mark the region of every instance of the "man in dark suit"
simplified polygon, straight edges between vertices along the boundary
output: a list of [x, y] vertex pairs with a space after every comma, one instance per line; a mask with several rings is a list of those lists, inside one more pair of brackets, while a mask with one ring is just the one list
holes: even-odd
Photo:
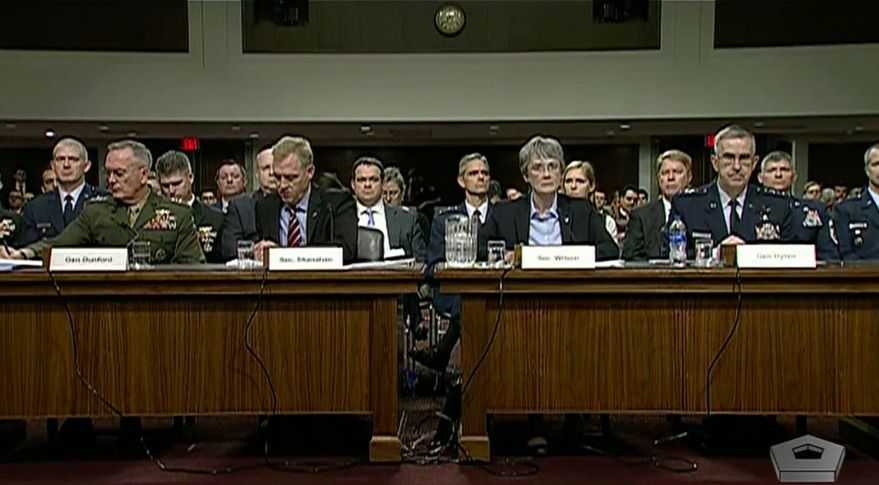
[[278, 182], [278, 191], [257, 202], [254, 208], [257, 234], [259, 241], [254, 247], [255, 258], [263, 261], [265, 251], [270, 247], [339, 246], [343, 247], [343, 257], [346, 262], [353, 261], [356, 255], [357, 235], [357, 219], [354, 198], [345, 191], [321, 190], [310, 185], [314, 174], [313, 154], [310, 144], [306, 138], [284, 136], [274, 146], [272, 150], [274, 175]]
[[380, 231], [383, 235], [385, 259], [394, 250], [402, 249], [406, 257], [414, 257], [416, 261], [423, 262], [425, 257], [425, 243], [415, 212], [403, 207], [398, 207], [387, 204], [382, 200], [382, 174], [384, 167], [380, 160], [372, 157], [359, 157], [352, 166], [351, 187], [356, 198], [358, 225]]
[[229, 203], [233, 198], [241, 194], [245, 191], [247, 173], [244, 167], [237, 161], [233, 159], [228, 159], [223, 161], [216, 173], [216, 179], [218, 200], [213, 207], [226, 214]]
[[479, 234], [480, 254], [488, 241], [498, 239], [505, 241], [507, 250], [511, 251], [516, 244], [544, 246], [549, 245], [567, 245], [578, 244], [595, 246], [597, 260], [617, 259], [619, 252], [618, 247], [606, 230], [604, 220], [587, 200], [571, 198], [559, 193], [564, 155], [560, 143], [553, 138], [536, 136], [523, 146], [519, 154], [519, 166], [521, 174], [530, 187], [529, 196], [511, 201], [504, 201], [497, 205]]
[[256, 202], [265, 198], [277, 190], [277, 182], [273, 170], [272, 145], [261, 148], [256, 157], [258, 189], [250, 193], [241, 194], [230, 201], [224, 218], [224, 227], [222, 241], [222, 254], [227, 261], [237, 257], [237, 242], [241, 240], [256, 240], [257, 236], [254, 209]]
[[57, 176], [57, 188], [53, 191], [41, 194], [25, 206], [22, 218], [22, 226], [16, 246], [23, 247], [44, 239], [53, 238], [60, 234], [79, 214], [88, 199], [100, 195], [106, 195], [106, 191], [93, 187], [85, 182], [85, 174], [91, 166], [85, 145], [80, 141], [71, 137], [64, 137], [54, 145], [51, 166]]
[[671, 208], [671, 199], [690, 184], [692, 177], [691, 167], [693, 159], [687, 154], [678, 150], [668, 150], [660, 155], [657, 160], [657, 175], [661, 194], [660, 198], [641, 207], [636, 208], [631, 214], [627, 234], [622, 252], [623, 259], [627, 261], [656, 259], [660, 257], [661, 251], [661, 241]]
[[197, 237], [202, 250], [208, 263], [221, 263], [225, 261], [221, 253], [220, 243], [222, 234], [223, 214], [219, 211], [203, 204], [195, 197], [192, 191], [193, 175], [190, 162], [186, 154], [178, 151], [169, 151], [159, 157], [156, 163], [156, 171], [162, 194], [166, 197], [182, 204], [186, 204], [191, 208]]
[[788, 202], [791, 210], [793, 229], [796, 241], [815, 245], [817, 258], [826, 261], [839, 261], [838, 249], [835, 240], [835, 230], [833, 222], [823, 205], [816, 201], [796, 198], [792, 194], [792, 189], [797, 177], [791, 155], [782, 151], [773, 151], [762, 159], [758, 176], [759, 182], [766, 187], [788, 195]]
[[856, 260], [879, 260], [879, 142], [868, 148], [864, 157], [866, 174], [868, 178], [868, 185], [859, 198], [846, 200], [834, 208], [834, 215], [839, 241], [839, 253], [842, 259], [847, 261]]
[[[681, 219], [687, 227], [688, 251], [689, 258], [693, 256], [693, 244], [696, 239], [711, 239], [714, 245], [736, 245], [759, 242], [795, 241], [791, 213], [786, 195], [775, 190], [749, 184], [751, 174], [759, 160], [755, 153], [755, 142], [752, 134], [740, 126], [732, 125], [721, 130], [715, 136], [715, 153], [711, 156], [712, 165], [717, 174], [716, 181], [696, 189], [689, 189], [677, 195], [672, 201], [671, 213], [666, 229], [677, 218]], [[668, 240], [662, 239], [663, 256], [668, 255]]]

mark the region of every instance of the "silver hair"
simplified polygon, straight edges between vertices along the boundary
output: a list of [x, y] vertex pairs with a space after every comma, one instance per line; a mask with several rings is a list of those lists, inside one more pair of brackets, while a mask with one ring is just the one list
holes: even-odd
[[477, 152], [476, 152], [465, 155], [461, 158], [459, 162], [459, 168], [458, 173], [459, 177], [463, 176], [465, 171], [465, 167], [470, 161], [477, 160], [481, 160], [485, 164], [486, 168], [490, 171], [489, 163], [486, 157]]
[[756, 144], [754, 135], [746, 129], [738, 125], [731, 125], [726, 127], [725, 127], [716, 133], [714, 143], [714, 154], [719, 155], [717, 151], [722, 141], [726, 139], [734, 139], [749, 138], [751, 145], [751, 153], [752, 155], [756, 153]]
[[824, 188], [821, 192], [819, 199], [820, 202], [826, 205], [835, 199], [835, 192], [833, 188]]
[[405, 192], [405, 180], [399, 168], [391, 166], [384, 169], [383, 176], [383, 183], [393, 182], [397, 184], [400, 188], [401, 192]]
[[791, 170], [795, 172], [795, 168], [793, 164], [792, 156], [788, 153], [780, 150], [776, 150], [771, 152], [764, 157], [761, 162], [760, 167], [760, 171], [762, 174], [765, 170], [767, 163], [774, 162], [786, 161], [791, 165]]
[[519, 167], [522, 174], [526, 174], [531, 161], [537, 159], [556, 159], [562, 167], [564, 164], [564, 154], [562, 146], [558, 140], [554, 138], [537, 135], [531, 138], [519, 151]]
[[871, 152], [874, 150], [879, 150], [879, 142], [877, 142], [870, 146], [865, 152], [864, 157], [864, 161], [865, 167], [869, 164], [869, 160]]
[[84, 162], [89, 160], [88, 152], [84, 144], [79, 140], [75, 138], [69, 137], [62, 138], [54, 145], [52, 154], [54, 159], [56, 153], [59, 148], [63, 146], [73, 147], [79, 152], [80, 156], [80, 160]]
[[152, 165], [153, 159], [150, 150], [143, 144], [137, 141], [129, 139], [126, 139], [111, 143], [107, 147], [107, 153], [118, 150], [131, 149], [134, 158], [146, 166], [148, 170], [152, 170]]
[[185, 153], [175, 150], [171, 150], [160, 156], [156, 161], [156, 171], [159, 176], [168, 176], [177, 173], [187, 174], [192, 173], [191, 163], [188, 157]]

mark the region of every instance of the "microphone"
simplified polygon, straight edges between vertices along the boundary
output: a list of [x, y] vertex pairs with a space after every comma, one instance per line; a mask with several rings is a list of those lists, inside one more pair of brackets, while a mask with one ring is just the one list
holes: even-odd
[[336, 246], [335, 228], [335, 224], [334, 220], [335, 218], [331, 203], [327, 202], [326, 208], [329, 215], [330, 221], [330, 242], [332, 246]]

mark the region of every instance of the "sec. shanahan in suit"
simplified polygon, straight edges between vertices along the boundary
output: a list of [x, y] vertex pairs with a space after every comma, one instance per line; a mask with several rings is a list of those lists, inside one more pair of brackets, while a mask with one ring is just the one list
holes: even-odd
[[[357, 219], [354, 199], [349, 192], [338, 190], [323, 190], [311, 185], [306, 209], [305, 246], [339, 246], [343, 248], [343, 259], [348, 263], [356, 258], [357, 244]], [[280, 241], [280, 229], [281, 211], [284, 207], [284, 203], [276, 192], [262, 199], [257, 201], [254, 208], [257, 240], [271, 241], [283, 247], [287, 243]]]

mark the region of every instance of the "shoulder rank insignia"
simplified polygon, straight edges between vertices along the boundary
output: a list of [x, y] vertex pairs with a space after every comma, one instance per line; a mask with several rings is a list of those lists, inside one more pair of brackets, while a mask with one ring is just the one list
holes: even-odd
[[0, 239], [4, 239], [10, 235], [14, 232], [16, 227], [14, 221], [10, 218], [8, 219], [4, 219], [0, 220]]
[[176, 230], [177, 226], [177, 222], [176, 218], [169, 209], [156, 209], [154, 216], [142, 227], [147, 230]]
[[213, 230], [212, 226], [201, 226], [197, 227], [196, 234], [204, 252], [209, 253], [212, 251], [214, 242], [217, 235], [217, 232]]

